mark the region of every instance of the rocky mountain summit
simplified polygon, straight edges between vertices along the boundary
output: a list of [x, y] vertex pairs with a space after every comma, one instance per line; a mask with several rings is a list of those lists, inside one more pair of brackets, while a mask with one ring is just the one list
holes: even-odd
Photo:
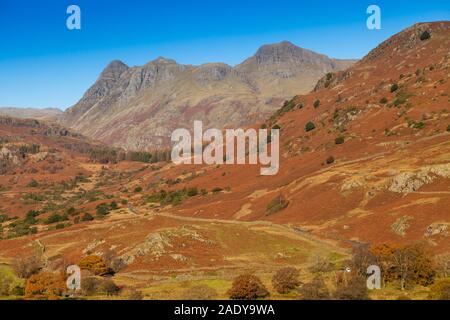
[[62, 123], [88, 136], [116, 146], [144, 150], [168, 147], [170, 134], [175, 127], [192, 127], [193, 120], [202, 120], [207, 127], [242, 126], [265, 118], [278, 108], [283, 101], [297, 93], [305, 93], [311, 90], [319, 78], [327, 73], [344, 69], [354, 63], [350, 60], [336, 60], [298, 47], [289, 42], [282, 42], [277, 44], [262, 46], [253, 57], [234, 67], [221, 63], [209, 63], [198, 66], [178, 64], [175, 60], [160, 57], [142, 66], [130, 67], [118, 60], [111, 62], [103, 71], [96, 82], [84, 95], [78, 103], [67, 110], [62, 117]]

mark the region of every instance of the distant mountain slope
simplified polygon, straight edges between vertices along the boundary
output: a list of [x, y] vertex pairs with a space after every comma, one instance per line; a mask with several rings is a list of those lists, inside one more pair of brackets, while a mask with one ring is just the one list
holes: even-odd
[[6, 116], [25, 119], [27, 118], [31, 119], [50, 120], [55, 120], [64, 113], [56, 108], [46, 108], [42, 109], [28, 108], [2, 107], [0, 107], [0, 116]]
[[71, 127], [86, 135], [103, 141], [107, 143], [132, 149], [148, 149], [167, 146], [172, 130], [178, 127], [192, 127], [193, 120], [203, 120], [206, 126], [211, 127], [240, 126], [263, 119], [273, 112], [283, 101], [297, 93], [305, 93], [311, 90], [319, 78], [326, 73], [344, 69], [355, 61], [336, 60], [298, 47], [288, 42], [260, 47], [255, 55], [236, 67], [232, 67], [223, 63], [210, 63], [197, 66], [177, 64], [174, 60], [159, 58], [140, 67], [130, 67], [119, 61], [113, 61], [104, 70], [94, 85], [87, 91], [79, 102], [64, 113], [63, 124]]

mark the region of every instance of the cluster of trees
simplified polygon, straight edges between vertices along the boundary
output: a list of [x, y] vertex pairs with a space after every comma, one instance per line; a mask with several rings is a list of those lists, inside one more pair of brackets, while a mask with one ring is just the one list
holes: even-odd
[[[303, 283], [299, 280], [299, 270], [289, 267], [278, 270], [272, 279], [272, 287], [280, 294], [285, 294], [297, 292], [298, 298], [308, 300], [336, 299], [341, 300], [369, 300], [369, 292], [367, 286], [367, 266], [376, 265], [380, 267], [382, 287], [388, 286], [404, 290], [410, 290], [416, 286], [429, 287], [429, 299], [450, 300], [450, 261], [449, 256], [434, 257], [424, 244], [418, 243], [406, 245], [392, 245], [360, 246], [354, 249], [351, 260], [346, 262], [349, 268], [344, 270], [337, 267], [324, 258], [318, 258], [308, 270], [313, 276], [310, 281]], [[228, 293], [230, 299], [245, 299], [250, 300], [267, 298], [270, 294], [258, 276], [248, 274], [237, 277]], [[402, 296], [398, 299], [406, 297]]]
[[35, 154], [39, 152], [40, 150], [40, 145], [38, 144], [34, 144], [34, 143], [32, 144], [25, 144], [20, 146], [19, 149], [19, 153], [23, 155], [30, 154]]
[[[299, 299], [310, 300], [326, 300], [330, 299], [355, 300], [364, 300], [368, 299], [368, 290], [366, 286], [366, 280], [358, 276], [353, 276], [349, 278], [342, 278], [337, 282], [335, 291], [331, 292], [328, 288], [323, 277], [319, 275], [315, 275], [310, 282], [302, 283], [299, 279], [299, 272], [296, 268], [287, 267], [281, 269], [276, 272], [272, 279], [272, 285], [276, 292], [280, 294], [286, 294], [296, 291]], [[250, 274], [238, 276], [234, 281], [231, 288], [228, 293], [230, 299], [249, 300], [262, 299], [268, 297], [270, 293], [258, 277]]]
[[153, 203], [159, 203], [162, 205], [166, 205], [171, 204], [175, 205], [179, 204], [187, 198], [195, 196], [199, 194], [199, 190], [195, 187], [190, 187], [172, 191], [160, 190], [160, 192], [151, 195], [146, 198], [147, 201]]
[[[67, 275], [63, 272], [69, 263], [62, 261], [62, 268], [55, 272], [49, 262], [45, 262], [41, 253], [36, 252], [28, 256], [22, 256], [15, 259], [12, 264], [15, 275], [20, 281], [15, 280], [9, 275], [0, 272], [0, 296], [6, 296], [10, 295], [19, 296], [23, 296], [28, 299], [59, 299], [73, 294], [66, 286]], [[83, 257], [77, 264], [82, 270], [81, 295], [116, 295], [120, 293], [122, 288], [116, 285], [113, 280], [109, 277], [123, 268], [125, 264], [121, 258], [117, 256], [114, 250], [108, 250], [103, 253], [102, 257], [95, 255], [90, 255]], [[142, 293], [135, 289], [130, 289], [128, 295], [129, 299], [139, 300], [143, 298]]]
[[397, 285], [403, 290], [411, 288], [416, 285], [428, 286], [433, 283], [437, 275], [435, 260], [432, 254], [424, 244], [418, 243], [401, 246], [397, 245], [383, 244], [370, 247], [362, 247], [357, 249], [353, 256], [353, 264], [356, 271], [361, 274], [364, 272], [368, 265], [375, 264], [381, 268], [382, 276], [382, 283], [385, 285], [392, 283]]
[[126, 155], [125, 159], [130, 161], [134, 161], [148, 163], [167, 162], [171, 160], [171, 150], [158, 150], [156, 151], [151, 152], [139, 151], [131, 151], [126, 153]]
[[158, 150], [149, 152], [145, 151], [124, 151], [120, 149], [104, 147], [99, 147], [97, 148], [91, 148], [89, 151], [90, 160], [94, 162], [105, 164], [110, 163], [115, 163], [126, 160], [139, 162], [150, 163], [165, 162], [170, 161], [171, 157], [171, 149], [163, 150]]

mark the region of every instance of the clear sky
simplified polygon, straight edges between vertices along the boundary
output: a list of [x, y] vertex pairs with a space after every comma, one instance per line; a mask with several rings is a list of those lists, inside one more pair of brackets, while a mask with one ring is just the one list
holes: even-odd
[[[272, 0], [124, 0], [47, 0], [39, 1], [17, 0], [0, 0], [0, 106], [35, 107], [57, 107], [64, 109], [76, 103], [86, 89], [93, 84], [101, 71], [111, 60], [119, 59], [131, 66], [143, 64], [160, 56], [174, 59], [180, 63], [195, 64], [219, 61], [234, 65], [255, 53], [260, 45], [288, 40], [299, 46], [338, 58], [360, 58], [386, 38], [417, 22], [443, 20], [450, 20], [450, 0], [415, 1], [411, 0], [344, 0], [340, 1]], [[382, 30], [368, 30], [366, 26], [366, 9], [371, 3], [381, 7]], [[67, 6], [75, 4], [81, 8], [81, 30], [68, 30], [66, 26]]]

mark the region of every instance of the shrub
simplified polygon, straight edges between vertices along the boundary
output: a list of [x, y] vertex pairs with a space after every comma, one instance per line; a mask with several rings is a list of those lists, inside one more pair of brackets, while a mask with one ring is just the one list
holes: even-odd
[[388, 102], [387, 98], [384, 97], [380, 99], [379, 102], [379, 103], [384, 104], [386, 104]]
[[450, 132], [450, 126], [449, 124], [446, 130], [448, 131], [446, 132]]
[[74, 207], [71, 207], [67, 209], [66, 212], [67, 214], [71, 216], [75, 215], [76, 211]]
[[347, 283], [343, 283], [339, 284], [335, 293], [335, 298], [341, 300], [369, 300], [367, 286], [365, 278], [358, 276], [354, 276], [348, 280]]
[[109, 210], [110, 210], [108, 205], [103, 203], [104, 204], [101, 204], [97, 205], [96, 210], [96, 215], [100, 217], [104, 216], [108, 214], [109, 214]]
[[188, 188], [187, 190], [187, 194], [190, 198], [191, 197], [198, 195], [198, 190], [195, 186], [194, 188]]
[[144, 296], [142, 292], [142, 291], [137, 290], [133, 288], [134, 289], [130, 289], [128, 294], [127, 296], [128, 300], [143, 300]]
[[12, 290], [13, 280], [11, 276], [3, 272], [0, 272], [0, 296], [9, 296], [12, 292], [11, 293]]
[[142, 187], [141, 186], [137, 186], [136, 188], [135, 186], [134, 192], [137, 193], [142, 191]]
[[398, 84], [394, 83], [395, 84], [392, 84], [390, 88], [390, 92], [392, 93], [398, 90], [399, 87]]
[[408, 123], [409, 127], [416, 129], [421, 129], [425, 127], [425, 123], [421, 121], [415, 122], [417, 121], [411, 121]]
[[397, 97], [393, 100], [392, 104], [398, 107], [403, 104], [407, 102], [408, 98], [412, 95], [403, 91], [404, 92], [400, 92], [395, 96]]
[[91, 214], [87, 213], [86, 213], [82, 216], [81, 221], [90, 221], [94, 220], [93, 216]]
[[436, 280], [434, 284], [430, 287], [430, 298], [436, 300], [450, 300], [450, 278], [446, 278], [444, 279], [440, 279]]
[[329, 272], [333, 270], [334, 270], [335, 266], [326, 258], [322, 256], [318, 255], [314, 258], [314, 261], [313, 263], [308, 269], [310, 272], [315, 273]]
[[212, 300], [216, 298], [218, 294], [216, 290], [206, 285], [196, 285], [187, 289], [183, 292], [182, 299], [185, 300]]
[[28, 224], [33, 224], [37, 223], [37, 219], [36, 218], [39, 214], [39, 212], [35, 210], [30, 210], [27, 214], [24, 220], [25, 223]]
[[17, 237], [35, 234], [37, 233], [37, 228], [35, 227], [31, 227], [29, 223], [26, 222], [28, 221], [16, 221], [18, 222], [14, 222], [9, 225], [10, 231], [11, 232], [7, 235], [10, 237]]
[[118, 295], [120, 291], [121, 290], [119, 286], [117, 286], [113, 280], [109, 279], [106, 279], [102, 281], [99, 287], [99, 289], [100, 291], [108, 296], [111, 296]]
[[[155, 193], [151, 195], [146, 197], [147, 202], [155, 203], [159, 202], [162, 205], [171, 204], [175, 205], [179, 204], [185, 199], [188, 197], [188, 189], [184, 188], [184, 189], [174, 191], [170, 191], [160, 190], [160, 192], [159, 193]], [[192, 190], [191, 189], [191, 194], [196, 191]]]
[[56, 230], [64, 229], [65, 228], [65, 224], [63, 223], [58, 223], [55, 227]]
[[81, 284], [81, 291], [83, 295], [88, 296], [93, 295], [97, 293], [102, 280], [92, 276], [90, 277], [86, 277], [82, 279]]
[[318, 100], [315, 100], [313, 104], [314, 108], [318, 108], [320, 105], [320, 100], [316, 99]]
[[281, 269], [277, 271], [275, 275], [273, 276], [272, 281], [273, 286], [278, 293], [283, 294], [288, 293], [292, 290], [296, 288], [300, 285], [299, 277], [299, 273], [297, 269], [291, 267], [287, 267]]
[[306, 300], [325, 300], [330, 299], [330, 295], [328, 289], [325, 284], [324, 280], [320, 277], [316, 276], [312, 281], [301, 286], [299, 290], [300, 298]]
[[229, 298], [235, 300], [252, 300], [264, 298], [270, 295], [268, 291], [257, 276], [249, 274], [245, 274], [247, 275], [242, 275], [237, 277], [233, 282], [232, 287], [228, 292]]
[[12, 288], [11, 289], [10, 294], [16, 296], [24, 296], [25, 294], [25, 290], [24, 286], [20, 285], [16, 285]]
[[308, 132], [315, 129], [316, 128], [314, 123], [310, 121], [311, 122], [308, 122], [305, 126], [305, 132]]
[[79, 261], [78, 266], [82, 269], [84, 269], [90, 271], [96, 275], [103, 275], [108, 274], [109, 270], [104, 260], [100, 257], [96, 255], [89, 255], [84, 257]]
[[60, 274], [56, 274], [49, 272], [41, 272], [41, 273], [33, 275], [27, 280], [25, 288], [25, 295], [27, 298], [38, 299], [56, 299], [62, 295], [66, 288], [66, 285], [63, 276]]
[[218, 193], [222, 191], [223, 191], [223, 189], [219, 187], [216, 187], [212, 189], [213, 194], [214, 193]]
[[345, 142], [345, 138], [342, 136], [338, 137], [335, 139], [335, 144], [338, 145], [343, 144]]
[[62, 221], [63, 219], [63, 218], [60, 214], [54, 213], [55, 214], [50, 215], [45, 221], [46, 224], [50, 224]]
[[270, 215], [278, 212], [284, 209], [288, 206], [289, 202], [281, 195], [278, 196], [271, 200], [267, 206], [266, 211], [266, 215]]
[[26, 257], [19, 257], [14, 260], [12, 264], [12, 267], [17, 276], [21, 278], [28, 278], [37, 273], [42, 269], [43, 265], [42, 256], [36, 253]]
[[329, 156], [326, 160], [327, 165], [328, 164], [330, 164], [334, 163], [335, 160], [333, 156]]
[[420, 36], [420, 40], [423, 41], [427, 40], [431, 38], [431, 34], [427, 31], [423, 31], [425, 32], [422, 32]]
[[27, 187], [29, 187], [34, 188], [39, 186], [38, 182], [36, 180], [32, 179], [27, 185]]

